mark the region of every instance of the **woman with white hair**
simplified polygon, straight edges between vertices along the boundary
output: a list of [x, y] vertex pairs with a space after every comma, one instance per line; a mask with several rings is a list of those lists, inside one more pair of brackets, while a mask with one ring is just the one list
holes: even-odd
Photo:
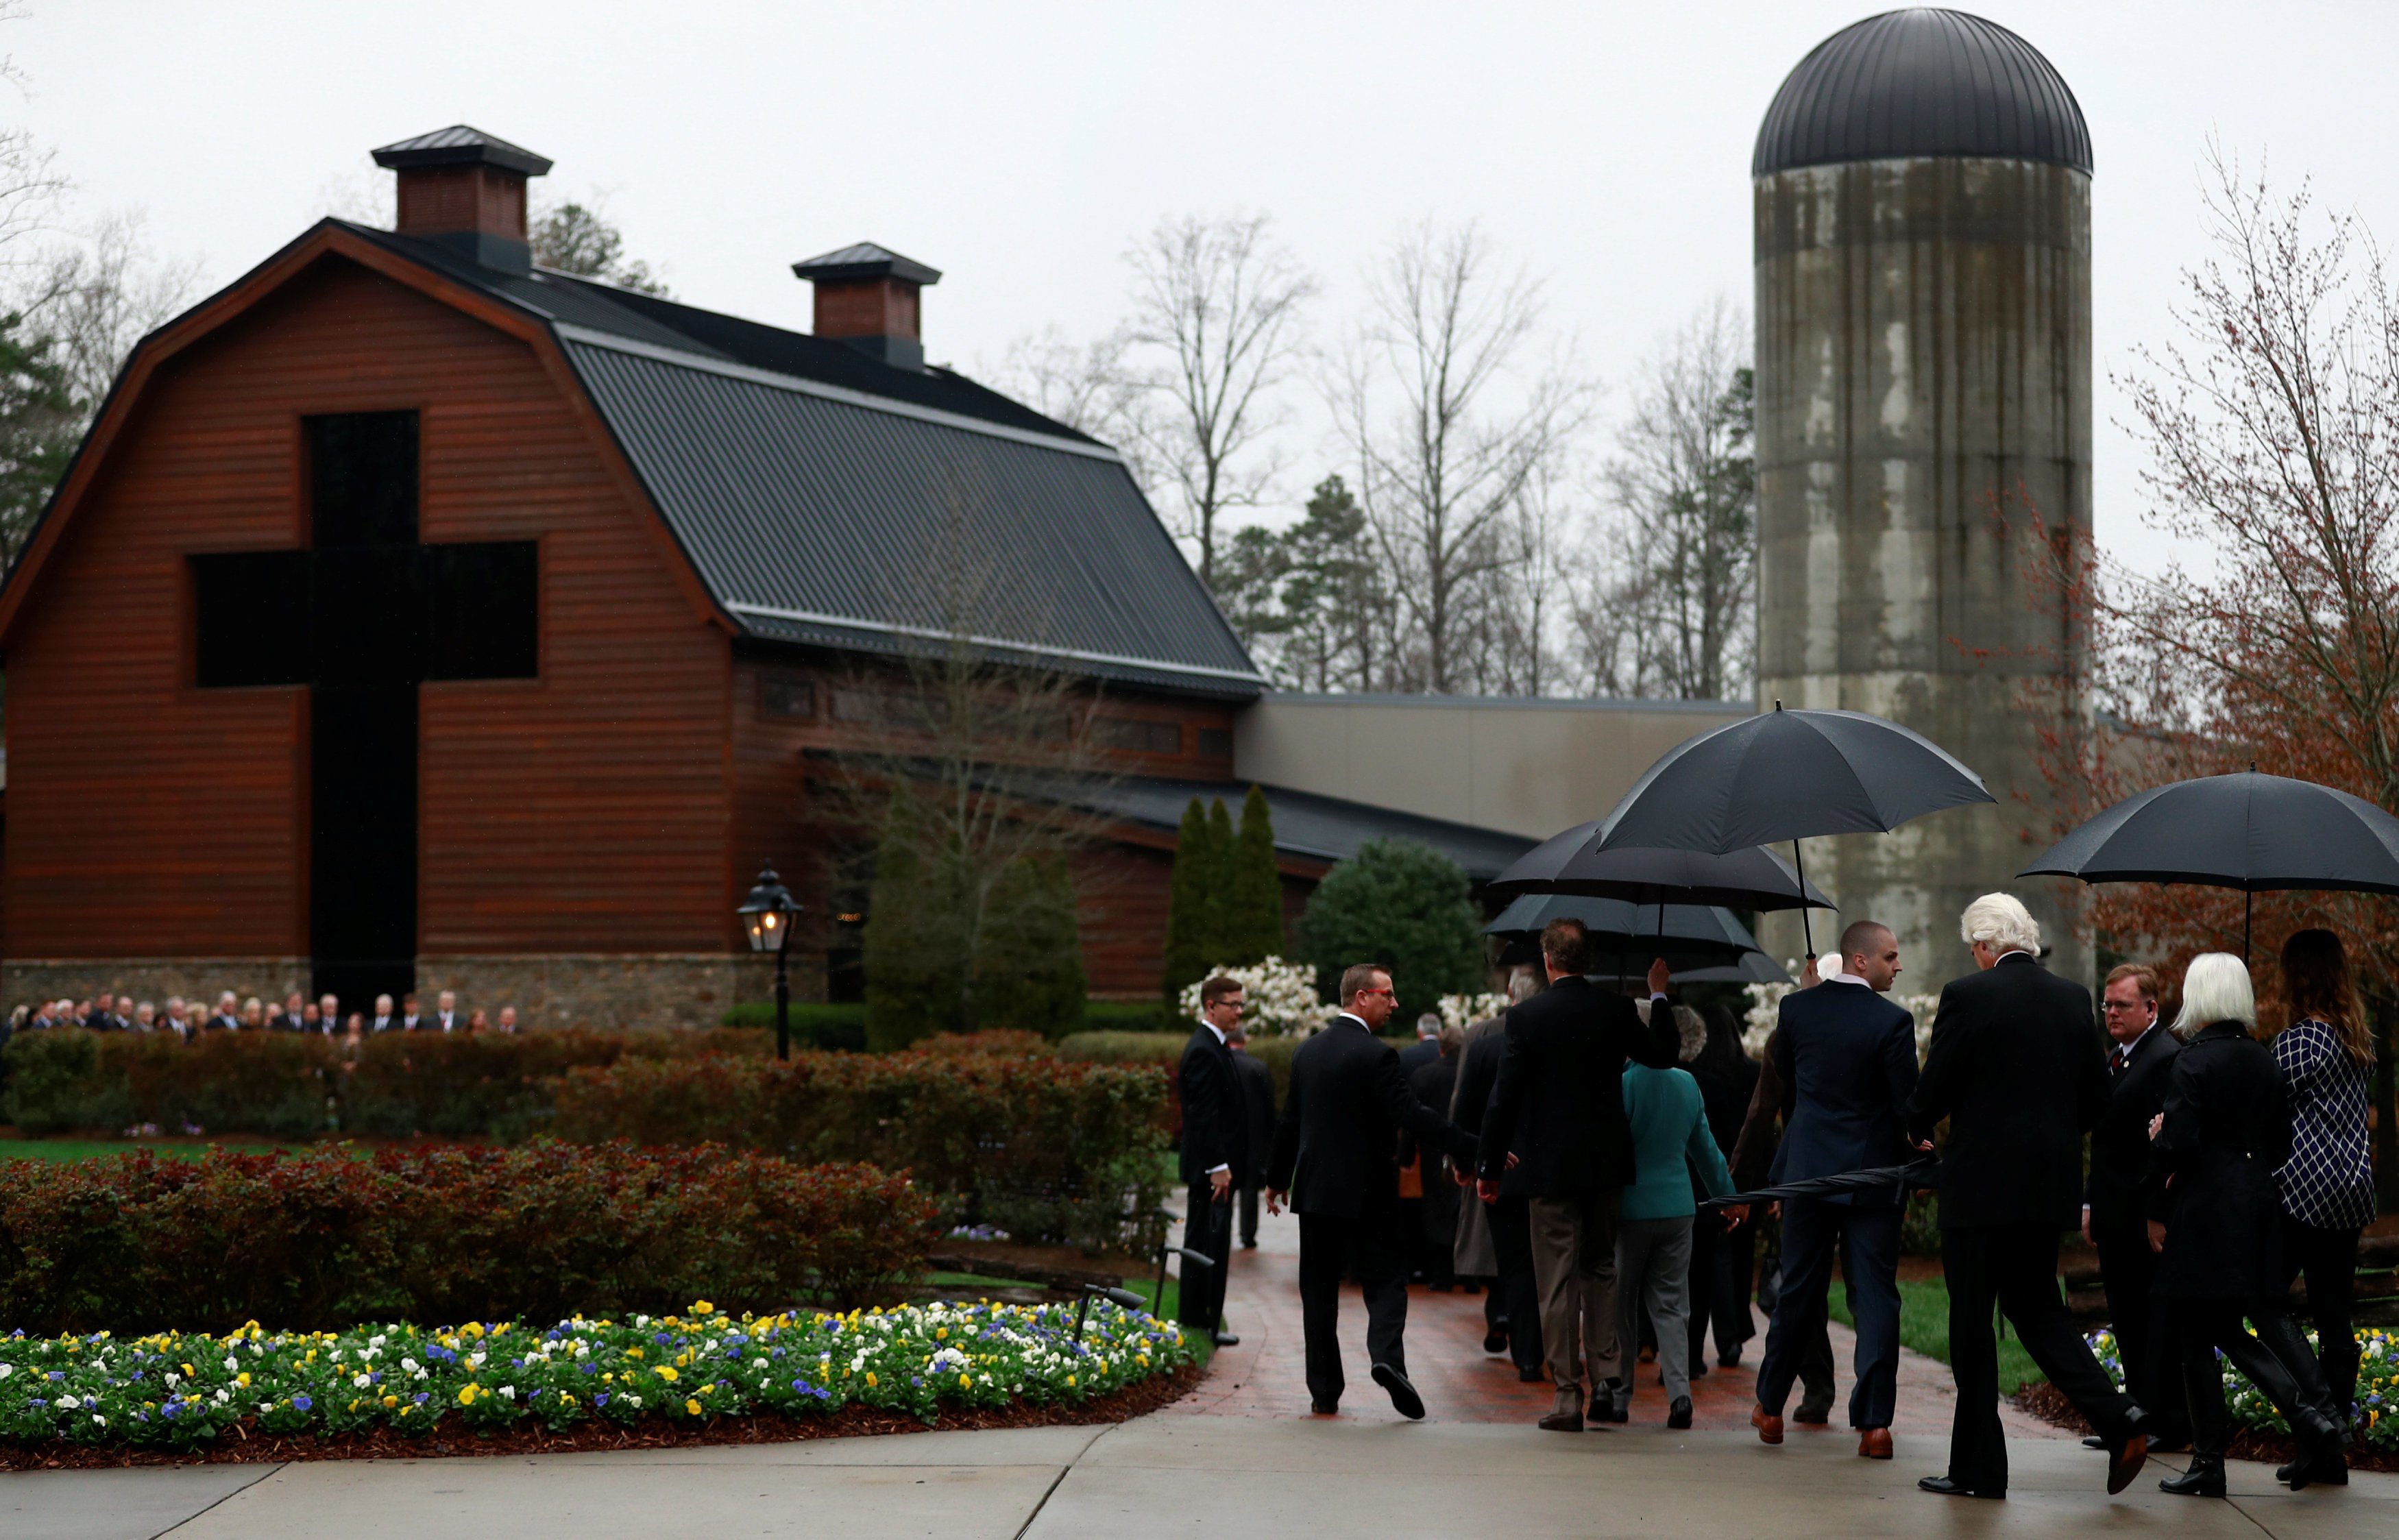
[[[2321, 1374], [2280, 1297], [2287, 1278], [2282, 1263], [2282, 1209], [2274, 1175], [2291, 1153], [2292, 1121], [2284, 1081], [2269, 1050], [2255, 1038], [2257, 1013], [2251, 979], [2242, 959], [2217, 952], [2195, 957], [2185, 973], [2182, 1009], [2173, 1030], [2188, 1043], [2174, 1067], [2152, 1141], [2151, 1244], [2161, 1251], [2154, 1291], [2166, 1307], [2178, 1341], [2194, 1435], [2192, 1460], [2184, 1475], [2160, 1482], [2162, 1491], [2181, 1494], [2224, 1497], [2228, 1419], [2215, 1352], [2219, 1349], [2284, 1412], [2299, 1445], [2299, 1458], [2285, 1470], [2293, 1490], [2316, 1482], [2346, 1483], [2341, 1438]], [[2258, 1328], [2255, 1337], [2243, 1328], [2244, 1316]]]

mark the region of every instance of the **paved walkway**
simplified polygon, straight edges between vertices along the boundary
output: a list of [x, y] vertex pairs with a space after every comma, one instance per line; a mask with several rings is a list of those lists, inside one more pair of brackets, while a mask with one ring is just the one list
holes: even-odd
[[1928, 1440], [1906, 1441], [1892, 1465], [1864, 1465], [1838, 1439], [1799, 1439], [1770, 1451], [1742, 1431], [1672, 1433], [1641, 1424], [1596, 1437], [1547, 1436], [1525, 1425], [1190, 1415], [1148, 1417], [1116, 1427], [930, 1433], [792, 1443], [505, 1459], [325, 1462], [282, 1466], [0, 1475], [0, 1534], [103, 1540], [279, 1540], [505, 1535], [510, 1540], [606, 1540], [709, 1534], [950, 1540], [1247, 1540], [1286, 1534], [1433, 1540], [1837, 1534], [1844, 1540], [1934, 1540], [2117, 1533], [2179, 1540], [2339, 1540], [2399, 1533], [2399, 1478], [2359, 1476], [2350, 1489], [2286, 1493], [2262, 1466], [2236, 1465], [2230, 1504], [2166, 1497], [2146, 1479], [2119, 1500], [2104, 1496], [2100, 1460], [2069, 1441], [2015, 1444], [2013, 1490], [2006, 1504], [1932, 1498], [1912, 1489], [1939, 1461]]
[[2349, 1489], [2288, 1493], [2262, 1465], [2235, 1464], [2230, 1504], [2168, 1498], [2147, 1477], [2120, 1499], [2105, 1496], [2101, 1458], [2042, 1425], [2012, 1425], [2013, 1490], [2006, 1504], [1933, 1498], [1913, 1490], [1945, 1456], [1945, 1370], [1917, 1358], [1904, 1371], [1896, 1461], [1860, 1462], [1846, 1436], [1795, 1433], [1782, 1448], [1762, 1447], [1744, 1425], [1751, 1380], [1745, 1369], [1699, 1381], [1700, 1428], [1667, 1431], [1655, 1385], [1643, 1385], [1632, 1425], [1574, 1436], [1540, 1433], [1531, 1423], [1548, 1402], [1547, 1387], [1519, 1385], [1506, 1362], [1482, 1355], [1479, 1299], [1418, 1293], [1411, 1299], [1410, 1365], [1432, 1409], [1425, 1424], [1401, 1421], [1364, 1377], [1362, 1309], [1349, 1302], [1353, 1387], [1340, 1417], [1308, 1417], [1299, 1376], [1294, 1223], [1287, 1218], [1265, 1228], [1259, 1251], [1237, 1254], [1230, 1313], [1244, 1344], [1222, 1354], [1200, 1390], [1166, 1412], [1115, 1427], [917, 1434], [789, 1443], [526, 1457], [341, 1462], [0, 1475], [0, 1536], [72, 1535], [83, 1540], [282, 1540], [504, 1534], [510, 1540], [596, 1540], [684, 1534], [841, 1535], [846, 1540], [1139, 1540], [1145, 1536], [1240, 1540], [1284, 1533], [1426, 1540], [1838, 1534], [1844, 1540], [1934, 1540], [2119, 1533], [2177, 1540], [2339, 1540], [2399, 1533], [2399, 1478], [2359, 1474]]
[[[1296, 1280], [1297, 1226], [1293, 1216], [1262, 1216], [1258, 1250], [1235, 1252], [1227, 1306], [1227, 1326], [1243, 1339], [1239, 1346], [1219, 1352], [1208, 1383], [1168, 1412], [1289, 1418], [1308, 1415]], [[1483, 1296], [1411, 1289], [1406, 1342], [1410, 1377], [1424, 1397], [1432, 1421], [1532, 1424], [1551, 1409], [1551, 1386], [1521, 1384], [1509, 1358], [1483, 1353]], [[1894, 1438], [1945, 1448], [1955, 1408], [1954, 1388], [1945, 1364], [1903, 1350]], [[1747, 1430], [1755, 1396], [1755, 1369], [1764, 1346], [1762, 1334], [1751, 1342], [1742, 1367], [1714, 1369], [1693, 1384], [1695, 1430]], [[1394, 1419], [1386, 1397], [1368, 1380], [1362, 1303], [1353, 1286], [1345, 1291], [1342, 1319], [1347, 1388], [1343, 1417]], [[1787, 1425], [1793, 1441], [1822, 1440], [1854, 1450], [1844, 1425], [1855, 1337], [1837, 1323], [1832, 1327], [1839, 1398], [1830, 1430]], [[1635, 1382], [1634, 1423], [1662, 1425], [1668, 1408], [1653, 1365], [1644, 1365]], [[2053, 1425], [2005, 1406], [2001, 1415], [2012, 1439], [2071, 1439]]]

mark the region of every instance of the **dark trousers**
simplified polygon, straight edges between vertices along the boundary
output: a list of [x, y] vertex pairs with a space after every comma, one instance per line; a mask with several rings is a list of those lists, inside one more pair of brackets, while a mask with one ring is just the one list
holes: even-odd
[[2180, 1443], [2188, 1434], [2190, 1418], [2180, 1369], [2180, 1348], [2153, 1290], [2158, 1256], [2149, 1246], [2143, 1216], [2136, 1212], [2128, 1216], [2094, 1217], [2091, 1235], [2100, 1261], [2105, 1296], [2128, 1395], [2151, 1417], [2150, 1437]]
[[[2297, 1432], [2302, 1407], [2326, 1411], [2327, 1394], [2304, 1338], [2279, 1301], [2246, 1302], [2235, 1299], [2176, 1299], [2167, 1302], [2176, 1340], [2191, 1424], [2194, 1454], [2222, 1456], [2230, 1432], [2216, 1354], [2218, 1349], [2268, 1398]], [[2256, 1337], [2243, 1326], [2244, 1313], [2257, 1326]]]
[[1303, 1314], [1306, 1379], [1314, 1402], [1337, 1403], [1346, 1383], [1337, 1331], [1340, 1290], [1344, 1276], [1354, 1277], [1361, 1286], [1367, 1315], [1368, 1359], [1405, 1374], [1403, 1334], [1406, 1314], [1406, 1266], [1397, 1212], [1394, 1209], [1356, 1218], [1302, 1213], [1300, 1217], [1299, 1284]]
[[1999, 1496], [2006, 1491], [2008, 1465], [1998, 1398], [2016, 1387], [1999, 1385], [1994, 1315], [2003, 1313], [2036, 1365], [2103, 1437], [2114, 1441], [2128, 1437], [2134, 1402], [2115, 1386], [2067, 1314], [2057, 1269], [2060, 1231], [2045, 1225], [1999, 1225], [1944, 1230], [1944, 1263], [1948, 1294], [1951, 1362], [1958, 1397], [1947, 1475], [1974, 1492]]
[[1181, 1273], [1178, 1320], [1182, 1325], [1213, 1333], [1221, 1318], [1230, 1248], [1233, 1207], [1230, 1200], [1214, 1200], [1211, 1184], [1205, 1179], [1188, 1188], [1184, 1245], [1213, 1258], [1213, 1265], [1204, 1269], [1185, 1262]]
[[1255, 1246], [1258, 1224], [1260, 1188], [1256, 1183], [1238, 1186], [1239, 1210], [1239, 1234], [1241, 1244], [1246, 1247]]
[[1718, 1358], [1731, 1357], [1755, 1332], [1749, 1307], [1750, 1263], [1755, 1235], [1749, 1221], [1728, 1229], [1717, 1212], [1701, 1209], [1693, 1226], [1690, 1276], [1689, 1362], [1695, 1374], [1706, 1366], [1706, 1342], [1712, 1322]]
[[1899, 1341], [1899, 1296], [1895, 1280], [1902, 1212], [1891, 1205], [1854, 1206], [1795, 1197], [1782, 1203], [1782, 1284], [1755, 1386], [1758, 1403], [1769, 1415], [1780, 1415], [1800, 1368], [1810, 1324], [1823, 1321], [1835, 1255], [1842, 1256], [1858, 1340], [1849, 1421], [1854, 1428], [1890, 1427], [1895, 1410]]
[[2306, 1283], [2306, 1311], [2318, 1333], [2317, 1359], [2336, 1417], [2348, 1418], [2354, 1404], [2359, 1355], [2352, 1320], [2355, 1266], [2361, 1231], [2357, 1228], [2323, 1228], [2284, 1216], [2283, 1226], [2283, 1255], [2295, 1278], [2303, 1276]]
[[1539, 1297], [1532, 1260], [1528, 1200], [1520, 1196], [1501, 1198], [1485, 1210], [1499, 1272], [1486, 1302], [1486, 1322], [1496, 1312], [1508, 1325], [1510, 1358], [1519, 1370], [1539, 1370], [1544, 1362], [1543, 1340], [1539, 1316]]
[[[1827, 1301], [1818, 1300], [1811, 1310], [1795, 1307], [1786, 1330], [1795, 1332], [1798, 1349], [1796, 1374], [1802, 1394], [1796, 1414], [1803, 1421], [1826, 1421], [1836, 1396], [1833, 1358], [1829, 1339]], [[1769, 1332], [1782, 1313], [1782, 1271], [1778, 1224], [1777, 1259], [1756, 1275], [1755, 1300], [1767, 1317]], [[1843, 1256], [1844, 1293], [1853, 1299], [1854, 1286], [1847, 1280], [1853, 1269]]]

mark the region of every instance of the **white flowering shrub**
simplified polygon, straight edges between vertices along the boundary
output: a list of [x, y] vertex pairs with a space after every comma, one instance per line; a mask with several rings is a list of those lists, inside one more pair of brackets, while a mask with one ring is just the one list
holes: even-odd
[[1444, 1028], [1455, 1026], [1462, 1029], [1474, 1023], [1498, 1015], [1511, 1003], [1504, 993], [1484, 993], [1473, 994], [1445, 994], [1439, 999], [1438, 1010]]
[[[1242, 983], [1246, 994], [1242, 1020], [1246, 1032], [1257, 1036], [1306, 1036], [1322, 1025], [1332, 1009], [1316, 993], [1314, 970], [1307, 965], [1270, 956], [1259, 964], [1209, 968], [1202, 979], [1223, 974]], [[1200, 981], [1196, 981], [1184, 989], [1177, 1002], [1182, 1014], [1195, 1022], [1200, 1019]]]
[[[1742, 1046], [1751, 1058], [1762, 1060], [1768, 1040], [1778, 1022], [1780, 1003], [1798, 986], [1791, 983], [1762, 983], [1746, 986], [1750, 1003], [1743, 1020]], [[1912, 1014], [1918, 1058], [1920, 1064], [1929, 1052], [1932, 1022], [1940, 1001], [1937, 993], [1891, 994], [1888, 999]], [[1796, 979], [1803, 966], [1800, 959], [1788, 959], [1784, 968]]]

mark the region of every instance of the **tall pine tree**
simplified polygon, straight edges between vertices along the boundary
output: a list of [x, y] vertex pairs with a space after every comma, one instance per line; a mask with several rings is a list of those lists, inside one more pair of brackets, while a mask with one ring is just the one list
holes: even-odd
[[1220, 885], [1221, 861], [1212, 835], [1210, 817], [1200, 798], [1193, 798], [1181, 821], [1169, 891], [1169, 910], [1164, 941], [1162, 988], [1167, 1004], [1173, 1006], [1184, 988], [1201, 979], [1206, 969], [1218, 960], [1212, 954], [1218, 939], [1215, 925], [1216, 893]]
[[878, 846], [862, 944], [867, 1047], [879, 1051], [902, 1047], [925, 1036], [958, 1029], [963, 1024], [968, 959], [955, 896], [947, 890], [948, 865], [938, 847], [928, 850], [931, 836], [915, 799], [903, 786], [892, 793]]
[[1227, 914], [1220, 962], [1237, 965], [1255, 963], [1284, 952], [1281, 885], [1276, 864], [1270, 812], [1261, 789], [1253, 784], [1246, 796], [1226, 882]]
[[974, 1030], [1027, 1030], [1056, 1037], [1080, 1022], [1088, 993], [1074, 887], [1065, 859], [1053, 854], [1018, 858], [995, 886], [988, 918], [979, 941], [974, 980]]
[[1228, 952], [1233, 921], [1231, 886], [1236, 853], [1236, 831], [1225, 801], [1212, 798], [1209, 817], [1208, 842], [1212, 864], [1202, 966], [1212, 970], [1234, 961]]

